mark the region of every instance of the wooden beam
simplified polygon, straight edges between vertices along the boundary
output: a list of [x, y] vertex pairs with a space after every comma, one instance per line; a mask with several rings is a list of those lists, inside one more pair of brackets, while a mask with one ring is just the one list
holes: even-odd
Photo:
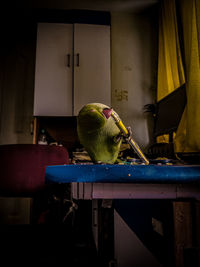
[[174, 224], [174, 239], [175, 259], [176, 267], [184, 267], [184, 250], [193, 246], [193, 238], [192, 217], [192, 202], [190, 201], [174, 201], [173, 204]]

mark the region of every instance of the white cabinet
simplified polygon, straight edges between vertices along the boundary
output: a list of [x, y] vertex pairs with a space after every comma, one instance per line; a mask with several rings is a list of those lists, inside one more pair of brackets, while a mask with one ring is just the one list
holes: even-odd
[[75, 24], [74, 27], [74, 37], [75, 41], [74, 44], [75, 58], [79, 57], [79, 67], [77, 67], [77, 63], [75, 60], [74, 77], [74, 111], [76, 115], [80, 109], [84, 104], [94, 102], [98, 102], [110, 105], [111, 86], [110, 83], [110, 26], [95, 25]]
[[73, 48], [72, 31], [72, 25], [68, 24], [58, 24], [40, 23], [38, 26], [36, 54], [35, 83], [34, 102], [34, 115], [44, 115], [49, 116], [68, 115], [72, 114], [72, 67], [67, 67], [67, 56], [68, 54], [72, 55]]
[[35, 80], [34, 105], [34, 116], [66, 116], [77, 115], [83, 105], [92, 102], [99, 102], [110, 105], [111, 90], [110, 79], [110, 26], [106, 25], [78, 24], [43, 23], [38, 23], [38, 29], [36, 55]]

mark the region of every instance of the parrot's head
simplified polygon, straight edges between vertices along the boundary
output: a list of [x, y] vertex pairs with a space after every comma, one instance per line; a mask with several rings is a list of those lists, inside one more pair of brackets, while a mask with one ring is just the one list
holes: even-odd
[[101, 128], [105, 125], [107, 121], [110, 117], [112, 113], [112, 108], [100, 103], [92, 103], [85, 105], [80, 111], [77, 118], [78, 126], [84, 129], [88, 132], [94, 131], [93, 130], [93, 129], [97, 130]]

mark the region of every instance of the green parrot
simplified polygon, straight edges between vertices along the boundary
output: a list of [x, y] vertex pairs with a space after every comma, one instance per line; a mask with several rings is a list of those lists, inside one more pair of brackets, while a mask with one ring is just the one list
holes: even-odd
[[80, 142], [88, 153], [93, 162], [98, 163], [104, 163], [111, 164], [116, 162], [119, 153], [122, 140], [122, 136], [119, 129], [111, 116], [112, 112], [111, 108], [103, 104], [99, 103], [91, 103], [84, 106], [80, 111], [77, 117], [77, 131]]

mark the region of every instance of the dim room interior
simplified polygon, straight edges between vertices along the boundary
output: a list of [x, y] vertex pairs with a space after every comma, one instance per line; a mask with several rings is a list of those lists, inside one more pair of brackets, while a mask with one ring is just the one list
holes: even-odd
[[200, 267], [200, 137], [200, 0], [59, 0], [55, 1], [49, 0], [6, 1], [1, 5], [0, 80], [0, 213], [1, 263], [9, 266], [15, 264], [22, 266], [45, 266], [152, 267]]

